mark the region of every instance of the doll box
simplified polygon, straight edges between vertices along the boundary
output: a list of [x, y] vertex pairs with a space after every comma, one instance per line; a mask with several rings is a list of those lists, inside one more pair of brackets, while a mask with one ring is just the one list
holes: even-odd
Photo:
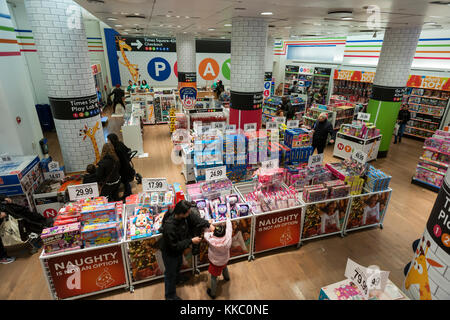
[[91, 247], [106, 244], [114, 243], [118, 242], [121, 236], [121, 222], [110, 222], [108, 223], [102, 223], [85, 225], [81, 231], [81, 235], [84, 242], [85, 247]]
[[58, 239], [62, 238], [65, 234], [75, 233], [79, 233], [80, 232], [80, 228], [81, 226], [79, 222], [75, 223], [60, 226], [56, 226], [49, 228], [47, 228], [42, 231], [41, 238], [42, 239], [44, 243]]
[[84, 207], [81, 212], [81, 222], [84, 224], [92, 224], [108, 222], [117, 220], [116, 207], [115, 203], [110, 203], [108, 204], [89, 206]]

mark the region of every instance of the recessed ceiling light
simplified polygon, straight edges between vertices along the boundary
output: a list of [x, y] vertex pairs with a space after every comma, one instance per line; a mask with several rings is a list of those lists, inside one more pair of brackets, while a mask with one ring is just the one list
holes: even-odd
[[342, 20], [353, 20], [353, 17], [344, 17], [342, 18], [340, 19]]
[[223, 37], [222, 35], [221, 39], [225, 39], [224, 35]]
[[120, 13], [123, 15], [128, 15], [128, 13], [122, 12]]
[[166, 17], [171, 17], [171, 15], [166, 15]]
[[273, 13], [271, 12], [262, 12], [261, 15], [273, 15]]
[[426, 22], [423, 24], [430, 25], [435, 25], [438, 23], [434, 22]]
[[208, 31], [214, 31], [216, 29], [214, 28], [208, 28]]
[[134, 15], [139, 16], [141, 14], [139, 13], [134, 13]]
[[321, 24], [319, 23], [312, 23], [314, 24], [312, 25], [321, 26]]
[[177, 25], [177, 28], [181, 28], [181, 26], [179, 25]]
[[184, 34], [188, 33], [186, 32], [186, 31], [182, 33]]
[[122, 27], [122, 25], [115, 25], [115, 27]]
[[163, 27], [165, 25], [161, 24], [160, 23], [160, 27]]
[[124, 31], [125, 31], [127, 32], [132, 30], [128, 29], [124, 29]]
[[191, 18], [189, 16], [185, 16], [186, 20], [187, 19]]
[[180, 16], [176, 16], [176, 18], [180, 18]]
[[231, 24], [225, 24], [224, 27], [231, 27], [233, 25]]
[[115, 21], [118, 19], [110, 17], [108, 18], [107, 19], [107, 20], [111, 21]]
[[122, 32], [122, 34], [127, 35], [128, 35], [128, 32]]
[[158, 34], [152, 33], [152, 36], [156, 36]]

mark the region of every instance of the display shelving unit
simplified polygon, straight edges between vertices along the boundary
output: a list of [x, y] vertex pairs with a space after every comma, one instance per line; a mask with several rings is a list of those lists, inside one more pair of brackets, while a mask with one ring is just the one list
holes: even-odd
[[433, 136], [434, 132], [440, 128], [449, 102], [450, 93], [445, 91], [419, 88], [408, 88], [403, 100], [403, 104], [408, 106], [408, 109], [411, 114], [411, 118], [406, 126], [404, 134], [410, 136], [423, 139]]
[[176, 108], [176, 97], [174, 93], [170, 93], [172, 94], [155, 94], [154, 103], [155, 122], [158, 124], [168, 123], [170, 119], [169, 113], [171, 108]]

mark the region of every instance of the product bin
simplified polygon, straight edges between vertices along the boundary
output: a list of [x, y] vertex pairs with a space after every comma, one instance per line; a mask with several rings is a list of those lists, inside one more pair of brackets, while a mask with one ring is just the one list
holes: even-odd
[[[159, 247], [159, 241], [163, 235], [159, 234], [154, 234], [154, 235], [134, 240], [129, 239], [127, 233], [128, 225], [129, 221], [128, 217], [132, 215], [137, 204], [129, 204], [125, 206], [124, 223], [124, 243], [123, 243], [127, 266], [127, 271], [129, 275], [130, 287], [130, 291], [134, 292], [134, 285], [158, 279], [163, 278], [165, 270], [161, 251]], [[182, 272], [194, 271], [193, 270], [192, 248], [187, 248], [183, 256]]]
[[[253, 250], [252, 258], [254, 258], [253, 254], [272, 250], [293, 245], [298, 245], [300, 241], [301, 218], [304, 207], [304, 203], [299, 200], [298, 202], [298, 206], [261, 213], [257, 214], [253, 213], [253, 238], [252, 242], [253, 246]], [[254, 191], [256, 182], [247, 182], [236, 184], [234, 187], [236, 191], [242, 199], [246, 199], [244, 196]]]
[[336, 140], [334, 146], [333, 156], [338, 157], [344, 159], [349, 159], [355, 151], [363, 151], [367, 156], [367, 161], [376, 160], [378, 153], [379, 148], [381, 141], [382, 135], [368, 139], [364, 139], [338, 132], [336, 135]]

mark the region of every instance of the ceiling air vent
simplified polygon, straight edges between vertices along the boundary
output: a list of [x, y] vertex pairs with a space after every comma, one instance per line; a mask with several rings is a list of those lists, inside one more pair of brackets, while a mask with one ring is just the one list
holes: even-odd
[[142, 19], [146, 19], [146, 18], [145, 16], [141, 16], [140, 14], [140, 16], [134, 15], [127, 15], [126, 18], [131, 18]]
[[443, 5], [450, 5], [450, 1], [431, 1], [430, 4]]
[[88, 3], [91, 3], [104, 4], [104, 0], [87, 0]]

